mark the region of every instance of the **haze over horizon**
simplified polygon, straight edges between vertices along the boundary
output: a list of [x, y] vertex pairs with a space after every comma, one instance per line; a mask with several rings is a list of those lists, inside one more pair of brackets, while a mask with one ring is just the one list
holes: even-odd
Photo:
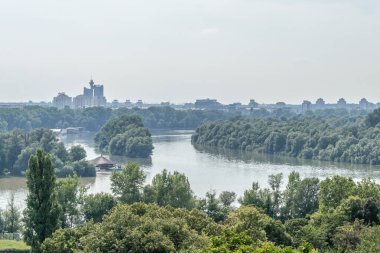
[[49, 101], [61, 91], [73, 96], [80, 94], [92, 75], [95, 82], [105, 85], [105, 95], [109, 101], [116, 99], [121, 101], [141, 99], [148, 102], [169, 101], [175, 103], [193, 102], [198, 98], [214, 98], [224, 103], [240, 102], [248, 103], [251, 98], [260, 103], [274, 103], [280, 101], [299, 104], [305, 99], [315, 102], [320, 96], [328, 103], [333, 103], [343, 96], [348, 102], [357, 102], [364, 97], [374, 103], [380, 102], [378, 87], [380, 76], [378, 64], [380, 57], [380, 29], [379, 1], [331, 0], [197, 0], [125, 1], [117, 0], [105, 1], [95, 0], [67, 1], [27, 0], [14, 1], [6, 0], [0, 3], [0, 102], [33, 101]]

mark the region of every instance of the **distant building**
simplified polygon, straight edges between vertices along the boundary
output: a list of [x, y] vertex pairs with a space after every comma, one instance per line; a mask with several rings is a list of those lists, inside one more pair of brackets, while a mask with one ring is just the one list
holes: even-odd
[[368, 109], [370, 103], [368, 102], [366, 98], [362, 98], [359, 102], [359, 107], [362, 109]]
[[58, 108], [61, 109], [65, 108], [66, 107], [72, 107], [72, 98], [67, 95], [63, 92], [60, 93], [59, 92], [57, 96], [53, 98], [53, 106]]
[[111, 107], [114, 108], [119, 108], [120, 106], [120, 105], [119, 101], [115, 99], [115, 101], [114, 99], [111, 103]]
[[248, 105], [250, 108], [258, 108], [259, 104], [253, 99], [251, 99]]
[[305, 112], [303, 111], [307, 111], [311, 110], [311, 107], [312, 103], [310, 101], [304, 100], [302, 104], [302, 111]]
[[143, 107], [144, 104], [142, 100], [141, 99], [136, 102], [136, 106], [140, 108]]
[[346, 108], [347, 103], [344, 98], [340, 98], [337, 102], [337, 106], [340, 108]]
[[222, 106], [221, 102], [220, 104], [216, 99], [197, 99], [194, 105], [195, 105], [196, 108], [201, 109], [220, 109]]
[[124, 104], [125, 106], [129, 108], [133, 107], [133, 106], [132, 102], [128, 99], [127, 99]]
[[189, 102], [185, 103], [183, 107], [186, 109], [193, 109], [195, 107], [194, 103], [190, 103]]
[[107, 102], [105, 97], [104, 94], [104, 86], [102, 85], [95, 85], [94, 81], [91, 79], [89, 83], [90, 84], [90, 88], [84, 87], [83, 91], [83, 95], [79, 95], [74, 98], [73, 101], [74, 107], [77, 108], [97, 107], [106, 106]]
[[229, 104], [228, 106], [228, 110], [232, 112], [241, 110], [242, 108], [242, 104], [240, 102], [236, 102], [236, 103]]
[[325, 107], [325, 105], [326, 105], [324, 100], [322, 98], [318, 98], [316, 102], [316, 107], [317, 109], [321, 109]]

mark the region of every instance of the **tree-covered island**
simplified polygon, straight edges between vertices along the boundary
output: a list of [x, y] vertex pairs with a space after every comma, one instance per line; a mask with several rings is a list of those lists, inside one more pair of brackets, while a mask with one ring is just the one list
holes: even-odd
[[102, 127], [95, 137], [95, 142], [99, 150], [114, 155], [132, 157], [147, 157], [152, 154], [153, 146], [151, 135], [148, 129], [144, 127], [141, 117], [135, 116], [130, 116], [124, 115], [110, 120]]

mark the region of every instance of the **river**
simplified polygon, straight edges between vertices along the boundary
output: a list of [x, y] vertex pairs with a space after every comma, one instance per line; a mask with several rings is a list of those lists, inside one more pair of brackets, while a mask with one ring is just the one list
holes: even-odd
[[[140, 163], [147, 175], [147, 183], [151, 182], [153, 176], [165, 169], [184, 173], [188, 176], [192, 189], [197, 196], [204, 197], [206, 192], [210, 190], [222, 191], [227, 190], [236, 192], [240, 196], [257, 180], [261, 186], [266, 187], [268, 176], [272, 174], [283, 173], [284, 177], [284, 188], [288, 174], [293, 171], [299, 172], [302, 177], [317, 177], [321, 179], [335, 175], [339, 175], [351, 177], [356, 181], [370, 176], [380, 183], [380, 166], [355, 165], [329, 162], [322, 162], [267, 155], [249, 153], [196, 148], [190, 143], [192, 131], [153, 131], [154, 150], [151, 159], [135, 160]], [[23, 209], [27, 192], [25, 178], [12, 178], [0, 178], [0, 208], [5, 208], [10, 193], [14, 191], [17, 206]], [[88, 159], [92, 159], [99, 155], [94, 149], [93, 134], [82, 134], [61, 139], [68, 147], [79, 144], [83, 146], [87, 152]], [[81, 179], [82, 183], [88, 186], [90, 193], [105, 192], [110, 192], [110, 173], [98, 174], [96, 178], [89, 178]], [[121, 160], [117, 157], [112, 157], [113, 160]]]

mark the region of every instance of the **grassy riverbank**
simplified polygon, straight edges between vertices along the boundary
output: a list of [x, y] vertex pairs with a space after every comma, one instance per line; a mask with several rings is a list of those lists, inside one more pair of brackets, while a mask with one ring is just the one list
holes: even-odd
[[29, 252], [30, 248], [30, 247], [26, 245], [23, 241], [9, 240], [0, 240], [0, 253], [5, 252]]

